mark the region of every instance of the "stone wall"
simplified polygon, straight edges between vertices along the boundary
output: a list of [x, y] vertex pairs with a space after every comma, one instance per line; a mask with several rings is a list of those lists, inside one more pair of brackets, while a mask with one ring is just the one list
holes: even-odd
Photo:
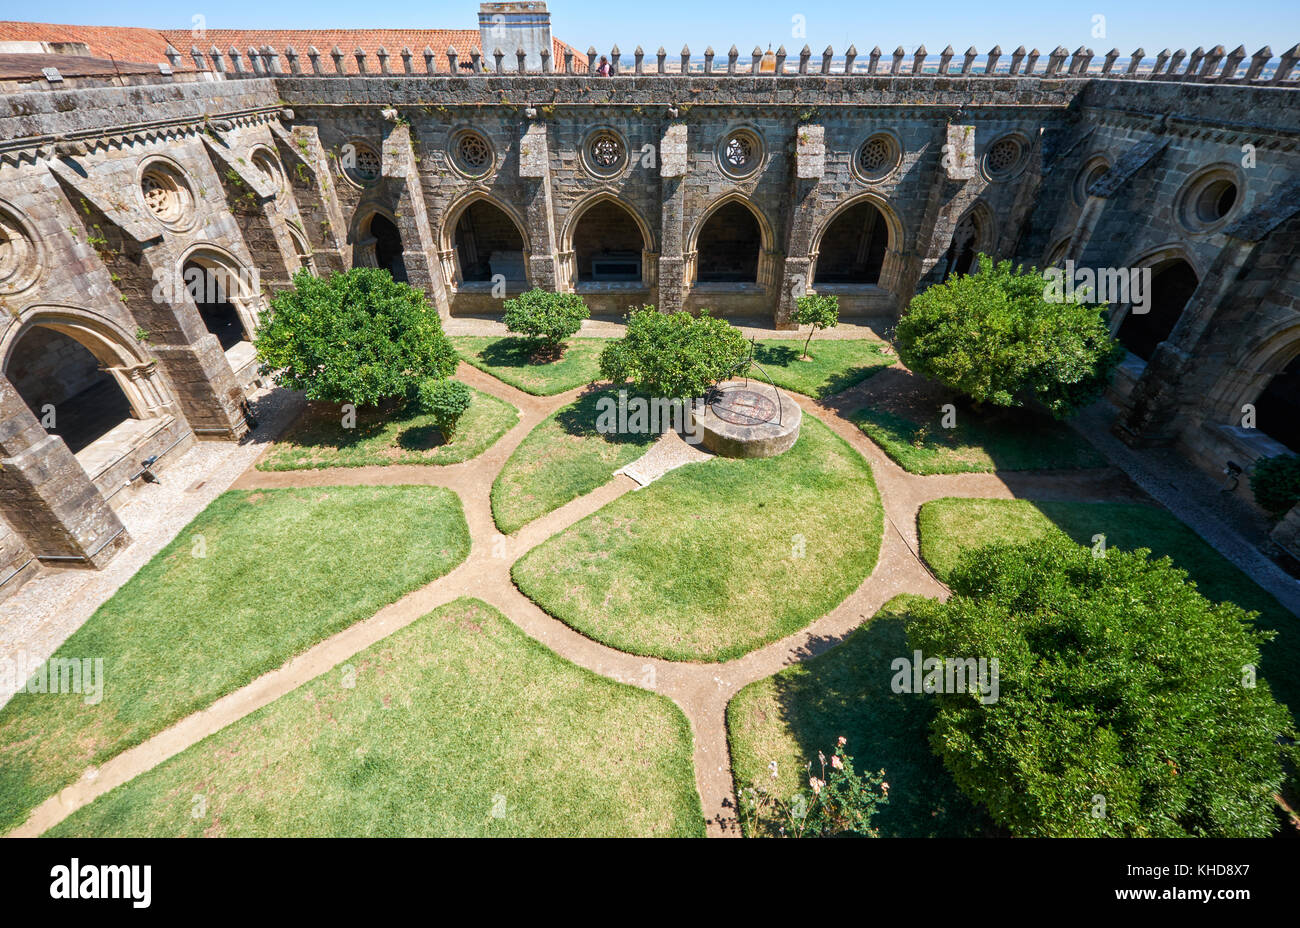
[[[632, 305], [703, 309], [787, 327], [795, 296], [807, 290], [836, 293], [845, 316], [890, 324], [918, 290], [944, 278], [962, 247], [1039, 266], [1068, 259], [1090, 266], [1129, 266], [1180, 257], [1196, 269], [1199, 285], [1174, 331], [1146, 365], [1127, 365], [1123, 432], [1130, 440], [1173, 442], [1208, 470], [1241, 441], [1232, 416], [1300, 351], [1300, 275], [1295, 258], [1300, 190], [1294, 59], [1284, 56], [1274, 78], [1234, 51], [1161, 60], [1153, 75], [1110, 73], [1118, 52], [1095, 61], [1090, 51], [1027, 54], [1021, 49], [977, 74], [973, 56], [942, 55], [939, 74], [922, 73], [923, 56], [870, 54], [870, 74], [831, 73], [831, 58], [778, 53], [773, 73], [759, 73], [759, 58], [705, 56], [713, 73], [666, 74], [663, 55], [617, 58], [615, 80], [567, 74], [316, 76], [270, 53], [190, 76], [110, 87], [93, 80], [14, 93], [0, 107], [0, 230], [14, 269], [0, 281], [0, 350], [6, 363], [19, 334], [53, 326], [81, 342], [124, 388], [136, 418], [160, 420], [149, 436], [92, 482], [63, 444], [11, 401], [1, 422], [0, 576], [34, 555], [93, 565], [120, 542], [107, 496], [159, 442], [238, 437], [245, 428], [241, 382], [181, 284], [187, 261], [224, 269], [242, 282], [234, 301], [249, 332], [271, 296], [303, 265], [321, 274], [377, 261], [371, 223], [381, 215], [398, 229], [407, 276], [446, 315], [500, 315], [504, 299], [531, 285], [580, 292], [596, 314], [619, 315]], [[818, 282], [823, 236], [834, 219], [862, 203], [881, 212], [887, 241], [875, 284]], [[464, 279], [455, 246], [457, 221], [477, 202], [501, 210], [484, 221], [516, 229], [524, 245], [518, 276], [501, 288]], [[751, 213], [761, 232], [753, 281], [699, 282], [700, 232], [712, 215], [735, 204]], [[631, 216], [636, 233], [617, 237], [618, 251], [640, 249], [641, 281], [592, 282], [578, 252], [613, 235], [606, 225], [615, 206]], [[1192, 229], [1183, 221], [1186, 190], [1209, 169], [1234, 178], [1238, 198], [1223, 221]], [[0, 395], [18, 396], [2, 378]]]

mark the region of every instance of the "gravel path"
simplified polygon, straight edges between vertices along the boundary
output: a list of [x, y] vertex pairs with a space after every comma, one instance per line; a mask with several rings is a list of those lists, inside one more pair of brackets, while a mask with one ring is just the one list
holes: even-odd
[[448, 575], [406, 595], [371, 618], [334, 635], [276, 669], [112, 760], [44, 803], [14, 835], [38, 835], [86, 803], [331, 668], [441, 604], [465, 595], [482, 598], [556, 653], [599, 674], [666, 695], [685, 712], [693, 732], [696, 782], [711, 837], [739, 835], [724, 714], [729, 700], [742, 687], [835, 646], [899, 592], [944, 597], [948, 593], [918, 557], [917, 512], [924, 502], [945, 496], [1079, 500], [1142, 498], [1142, 492], [1116, 467], [1078, 472], [919, 476], [906, 473], [841, 414], [855, 407], [854, 389], [826, 403], [795, 396], [801, 407], [840, 435], [871, 464], [886, 516], [880, 554], [872, 573], [838, 606], [803, 630], [734, 660], [712, 664], [667, 661], [630, 655], [591, 640], [544, 612], [519, 592], [510, 578], [511, 565], [530, 549], [639, 485], [639, 479], [687, 462], [669, 440], [658, 443], [630, 469], [638, 478], [619, 473], [603, 486], [503, 538], [492, 521], [489, 495], [493, 480], [522, 439], [552, 411], [572, 401], [584, 387], [551, 397], [532, 397], [462, 363], [457, 375], [470, 385], [514, 404], [521, 412], [520, 422], [482, 455], [465, 463], [441, 467], [397, 466], [263, 473], [251, 468], [252, 458], [240, 459], [246, 470], [232, 485], [239, 488], [360, 484], [426, 484], [452, 488], [462, 499], [473, 542], [468, 559]]

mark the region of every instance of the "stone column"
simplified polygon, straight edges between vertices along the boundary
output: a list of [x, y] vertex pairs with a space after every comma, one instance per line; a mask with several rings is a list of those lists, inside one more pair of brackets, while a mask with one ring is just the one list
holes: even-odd
[[103, 567], [130, 539], [122, 524], [61, 437], [47, 434], [6, 376], [0, 378], [0, 512], [37, 557], [62, 566]]
[[526, 220], [529, 242], [528, 269], [530, 285], [547, 290], [558, 290], [561, 283], [558, 262], [552, 203], [548, 140], [546, 124], [539, 122], [529, 122], [520, 140], [520, 177], [536, 180], [526, 204]]
[[660, 146], [661, 210], [661, 245], [658, 260], [658, 309], [667, 312], [679, 311], [684, 308], [689, 287], [690, 263], [684, 251], [685, 226], [685, 178], [688, 162], [688, 133], [686, 124], [674, 123], [665, 130]]
[[786, 254], [780, 276], [780, 291], [777, 296], [774, 323], [778, 329], [795, 328], [794, 315], [796, 301], [809, 287], [816, 258], [812, 245], [818, 220], [817, 190], [825, 169], [824, 127], [820, 125], [799, 125], [796, 131], [796, 170], [791, 179], [790, 196], [792, 201], [786, 232]]

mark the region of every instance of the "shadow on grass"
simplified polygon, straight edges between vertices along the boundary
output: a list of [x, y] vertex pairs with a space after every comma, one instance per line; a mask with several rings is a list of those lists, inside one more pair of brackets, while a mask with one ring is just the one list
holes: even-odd
[[408, 427], [397, 434], [396, 441], [397, 445], [406, 451], [427, 451], [447, 444], [448, 440], [436, 426], [432, 425]]
[[488, 365], [507, 368], [527, 368], [541, 366], [558, 361], [562, 358], [567, 345], [562, 345], [552, 350], [546, 349], [535, 341], [524, 337], [513, 336], [502, 338], [486, 346], [481, 353], [481, 360]]
[[[603, 432], [598, 429], [598, 423], [605, 405], [600, 400], [607, 398], [617, 404], [619, 391], [628, 387], [617, 387], [593, 388], [582, 394], [571, 404], [555, 413], [555, 421], [567, 434], [577, 437], [598, 437], [612, 444], [643, 443], [650, 437], [659, 434], [659, 430], [642, 433], [616, 430]], [[642, 395], [628, 390], [627, 396], [629, 401], [635, 398], [648, 399]]]
[[841, 734], [859, 772], [870, 773], [883, 769], [889, 786], [889, 800], [872, 819], [883, 837], [956, 837], [994, 834], [995, 830], [985, 813], [962, 795], [929, 745], [929, 726], [935, 708], [932, 697], [921, 694], [893, 693], [890, 684], [894, 673], [889, 663], [896, 658], [912, 656], [905, 635], [905, 615], [898, 611], [882, 614], [856, 631], [839, 646], [803, 665], [805, 673], [782, 673], [773, 678], [783, 721], [798, 745], [800, 756], [813, 762], [817, 774], [819, 750], [829, 756]]
[[[831, 371], [821, 383], [808, 392], [817, 399], [826, 399], [859, 384], [888, 366], [891, 360], [881, 356], [876, 364], [862, 365]], [[787, 345], [760, 344], [755, 349], [754, 359], [761, 367], [767, 369], [788, 370], [792, 373], [800, 373], [799, 368], [806, 365], [812, 368], [816, 363], [815, 351], [810, 361], [802, 361], [800, 351]], [[763, 378], [755, 371], [751, 371], [749, 376]]]
[[366, 407], [357, 409], [355, 427], [344, 428], [341, 408], [335, 404], [310, 402], [298, 423], [292, 427], [284, 438], [305, 450], [325, 449], [334, 450], [345, 450], [375, 438], [391, 423], [412, 419], [417, 415], [400, 404]]

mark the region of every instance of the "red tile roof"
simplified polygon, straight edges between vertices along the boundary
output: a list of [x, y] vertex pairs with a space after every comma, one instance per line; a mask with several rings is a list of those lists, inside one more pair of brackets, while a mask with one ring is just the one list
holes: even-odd
[[[476, 29], [450, 30], [417, 29], [257, 30], [206, 30], [200, 38], [188, 30], [158, 30], [130, 27], [101, 27], [0, 21], [0, 41], [85, 42], [93, 57], [153, 63], [167, 62], [165, 51], [169, 43], [183, 55], [178, 71], [196, 70], [189, 50], [196, 45], [206, 55], [214, 43], [222, 52], [229, 69], [228, 50], [234, 45], [244, 58], [250, 45], [259, 48], [269, 45], [282, 55], [290, 45], [299, 54], [303, 73], [312, 73], [306, 50], [313, 46], [320, 52], [325, 73], [336, 73], [330, 53], [336, 45], [343, 53], [345, 73], [358, 73], [354, 51], [359, 47], [366, 52], [368, 72], [379, 73], [377, 50], [383, 46], [390, 54], [390, 71], [403, 74], [401, 51], [404, 47], [411, 49], [415, 73], [425, 73], [423, 52], [426, 45], [435, 52], [435, 69], [445, 74], [449, 68], [445, 52], [449, 45], [456, 47], [462, 61], [469, 61], [471, 49], [480, 47], [480, 32]], [[567, 44], [553, 37], [552, 67], [561, 71]], [[586, 71], [586, 55], [573, 49], [575, 71]], [[515, 63], [512, 51], [507, 51], [506, 68], [513, 71]], [[485, 56], [488, 67], [494, 66], [490, 48]], [[281, 57], [282, 68], [288, 69]]]

